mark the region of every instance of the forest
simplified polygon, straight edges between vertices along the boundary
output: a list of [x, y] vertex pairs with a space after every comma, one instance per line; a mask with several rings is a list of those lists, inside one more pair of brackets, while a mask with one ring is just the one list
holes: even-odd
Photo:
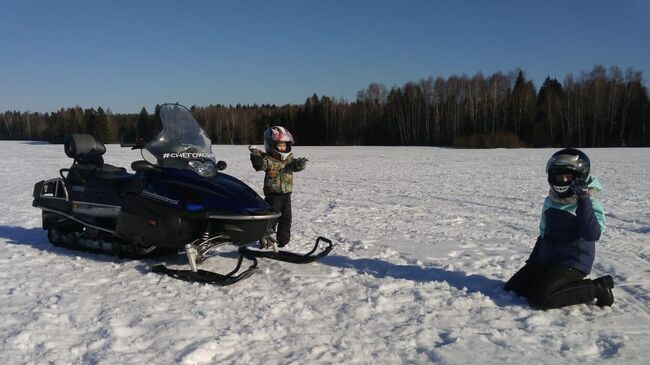
[[[372, 145], [443, 146], [473, 148], [515, 147], [621, 147], [650, 146], [650, 102], [641, 72], [630, 68], [622, 71], [618, 66], [605, 67], [597, 64], [591, 71], [565, 77], [563, 82], [548, 76], [538, 89], [521, 69], [487, 76], [482, 74], [429, 78], [388, 88], [383, 84], [372, 83], [365, 89], [358, 92], [355, 102], [316, 94], [308, 96], [303, 104], [269, 105], [225, 105], [191, 106], [191, 111], [215, 144], [261, 144], [263, 131], [271, 125], [283, 125], [291, 130], [298, 145]], [[84, 109], [78, 106], [45, 113], [22, 111], [6, 111], [0, 114], [0, 140], [41, 140], [60, 144], [67, 134], [87, 132], [106, 144], [124, 141], [149, 140], [159, 131], [157, 109], [150, 112], [143, 107], [138, 113], [128, 114], [113, 113], [100, 107]]]

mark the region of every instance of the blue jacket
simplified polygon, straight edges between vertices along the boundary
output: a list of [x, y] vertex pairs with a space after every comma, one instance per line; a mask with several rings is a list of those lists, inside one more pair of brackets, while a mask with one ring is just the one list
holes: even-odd
[[[591, 272], [595, 256], [595, 243], [600, 237], [605, 228], [605, 218], [602, 205], [594, 197], [585, 196], [577, 199], [577, 203], [569, 204], [564, 204], [547, 197], [545, 200], [540, 223], [540, 234], [528, 261], [535, 263], [544, 267], [562, 265], [574, 268], [586, 274]], [[588, 182], [588, 186], [598, 192], [602, 191], [602, 187], [597, 178], [591, 177]]]

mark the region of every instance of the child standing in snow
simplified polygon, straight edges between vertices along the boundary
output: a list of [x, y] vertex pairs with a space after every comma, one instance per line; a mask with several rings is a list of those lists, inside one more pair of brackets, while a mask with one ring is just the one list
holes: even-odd
[[265, 153], [255, 148], [249, 148], [251, 152], [250, 158], [253, 168], [257, 171], [265, 171], [264, 186], [265, 201], [275, 210], [283, 214], [277, 221], [272, 223], [273, 229], [277, 223], [277, 247], [284, 247], [290, 242], [291, 216], [291, 200], [293, 173], [305, 169], [308, 160], [304, 158], [294, 158], [291, 151], [291, 147], [294, 141], [292, 135], [285, 127], [275, 126], [265, 130], [264, 137]]
[[605, 219], [602, 206], [595, 198], [595, 193], [603, 190], [597, 178], [590, 175], [590, 161], [586, 154], [576, 149], [567, 148], [559, 151], [552, 155], [546, 167], [550, 189], [549, 195], [545, 200], [540, 225], [540, 234], [530, 256], [525, 265], [505, 284], [505, 290], [527, 298], [530, 304], [541, 309], [557, 308], [582, 303], [589, 303], [596, 299], [596, 305], [603, 307], [613, 305], [613, 278], [608, 275], [593, 280], [585, 278], [591, 271], [595, 255], [595, 244], [605, 227]]

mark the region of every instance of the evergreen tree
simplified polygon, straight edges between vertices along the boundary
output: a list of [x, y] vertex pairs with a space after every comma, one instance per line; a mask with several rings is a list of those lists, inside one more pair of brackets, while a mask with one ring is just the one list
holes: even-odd
[[137, 124], [136, 143], [143, 143], [149, 141], [151, 137], [153, 131], [151, 120], [148, 113], [143, 106], [137, 118]]
[[550, 146], [563, 145], [566, 139], [566, 133], [562, 117], [562, 111], [565, 96], [562, 85], [554, 78], [547, 77], [540, 89], [537, 99], [537, 106], [538, 114], [534, 129], [533, 138], [531, 142], [536, 146]]
[[95, 125], [94, 136], [97, 141], [104, 143], [109, 143], [113, 142], [111, 134], [111, 128], [109, 116], [104, 111], [102, 107], [98, 107], [96, 114], [95, 121]]
[[525, 141], [530, 141], [532, 132], [532, 124], [536, 114], [536, 94], [534, 84], [530, 81], [526, 81], [523, 71], [519, 70], [511, 95], [512, 103], [512, 112], [510, 113], [512, 120], [510, 127], [506, 131], [514, 134]]

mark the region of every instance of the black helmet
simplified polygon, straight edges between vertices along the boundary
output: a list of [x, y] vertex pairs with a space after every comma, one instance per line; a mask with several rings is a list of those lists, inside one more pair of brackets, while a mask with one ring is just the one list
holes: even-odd
[[[267, 129], [264, 134], [264, 144], [266, 152], [270, 155], [274, 157], [279, 159], [284, 160], [291, 154], [291, 147], [294, 142], [292, 135], [287, 129], [281, 126], [274, 126]], [[286, 151], [279, 151], [277, 147], [278, 143], [286, 143]]]
[[548, 181], [552, 189], [557, 193], [560, 198], [571, 197], [575, 193], [569, 188], [571, 181], [563, 182], [557, 180], [558, 175], [570, 174], [575, 178], [579, 178], [587, 181], [590, 174], [590, 160], [588, 156], [580, 150], [572, 148], [565, 148], [553, 154], [547, 163], [546, 170]]

